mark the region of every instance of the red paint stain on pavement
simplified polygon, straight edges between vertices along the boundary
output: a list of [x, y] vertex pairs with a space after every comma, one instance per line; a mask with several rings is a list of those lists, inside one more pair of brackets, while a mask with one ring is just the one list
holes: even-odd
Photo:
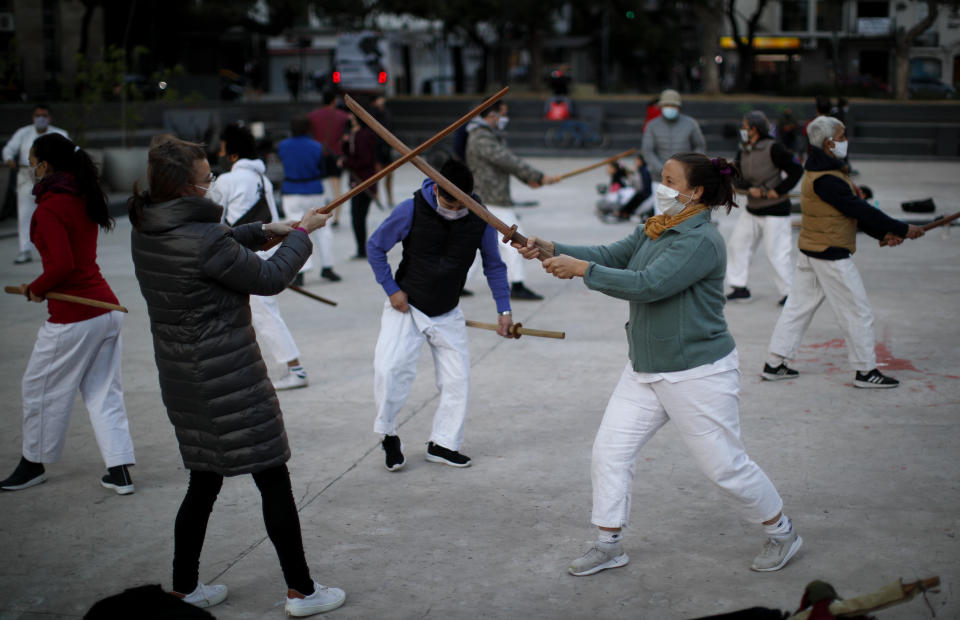
[[885, 344], [879, 341], [875, 346], [875, 351], [877, 359], [878, 365], [882, 366], [885, 370], [895, 371], [900, 370], [905, 370], [919, 372], [917, 368], [908, 360], [894, 357]]

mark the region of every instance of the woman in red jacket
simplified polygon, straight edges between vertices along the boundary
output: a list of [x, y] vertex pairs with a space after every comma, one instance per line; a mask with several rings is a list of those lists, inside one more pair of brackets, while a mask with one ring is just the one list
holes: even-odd
[[[101, 485], [123, 495], [135, 492], [128, 468], [136, 462], [123, 399], [120, 370], [122, 313], [59, 300], [48, 300], [49, 319], [42, 325], [22, 380], [23, 422], [23, 447], [21, 461], [12, 475], [0, 483], [0, 488], [8, 491], [24, 489], [45, 482], [45, 463], [57, 462], [61, 455], [76, 392], [82, 393], [108, 473], [101, 478]], [[43, 273], [30, 284], [21, 284], [21, 291], [30, 301], [42, 302], [50, 291], [117, 304], [117, 299], [102, 275], [96, 261], [98, 229], [110, 230], [113, 225], [96, 167], [87, 153], [60, 134], [48, 134], [36, 139], [28, 157], [37, 182], [33, 191], [38, 205], [30, 225], [30, 237], [42, 257]]]

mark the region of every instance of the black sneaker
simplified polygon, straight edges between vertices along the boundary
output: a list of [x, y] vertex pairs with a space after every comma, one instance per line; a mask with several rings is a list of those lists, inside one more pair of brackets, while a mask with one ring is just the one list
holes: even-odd
[[854, 387], [861, 388], [893, 388], [899, 386], [899, 381], [884, 375], [880, 373], [878, 369], [875, 368], [866, 373], [856, 372], [854, 383]]
[[788, 296], [786, 295], [785, 295], [778, 301], [778, 305], [782, 307], [785, 306], [786, 301]]
[[382, 448], [385, 453], [385, 466], [388, 471], [397, 471], [405, 466], [405, 459], [402, 453], [402, 445], [398, 436], [394, 435], [385, 435], [381, 443]]
[[106, 488], [115, 490], [118, 495], [126, 495], [134, 493], [134, 486], [130, 477], [127, 465], [108, 467], [108, 473], [101, 478], [101, 485]]
[[542, 300], [544, 297], [526, 288], [522, 282], [514, 282], [512, 284], [510, 298], [514, 300]]
[[751, 298], [751, 294], [749, 290], [745, 287], [733, 287], [732, 292], [725, 297], [729, 301], [743, 301], [747, 300]]
[[296, 275], [290, 283], [290, 285], [295, 286], [303, 286], [304, 282], [304, 276], [302, 272]]
[[321, 277], [328, 280], [332, 282], [337, 282], [342, 280], [341, 276], [335, 273], [331, 267], [324, 267], [321, 271]]
[[456, 451], [450, 450], [432, 442], [428, 442], [426, 460], [432, 462], [445, 464], [461, 468], [470, 466], [471, 462], [470, 458]]
[[765, 363], [761, 377], [766, 380], [773, 381], [788, 379], [798, 378], [799, 372], [786, 366], [786, 363], [781, 363], [778, 367], [773, 367], [769, 364]]
[[22, 456], [20, 461], [14, 472], [6, 479], [0, 482], [0, 489], [8, 491], [22, 490], [45, 482], [45, 469], [43, 463], [33, 463]]

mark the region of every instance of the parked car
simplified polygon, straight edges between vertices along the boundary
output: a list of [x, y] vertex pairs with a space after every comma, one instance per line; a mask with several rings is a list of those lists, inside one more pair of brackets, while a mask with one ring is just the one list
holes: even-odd
[[947, 84], [931, 76], [922, 75], [911, 77], [909, 84], [909, 93], [911, 97], [919, 96], [933, 98], [952, 98], [956, 96], [956, 89], [951, 85]]

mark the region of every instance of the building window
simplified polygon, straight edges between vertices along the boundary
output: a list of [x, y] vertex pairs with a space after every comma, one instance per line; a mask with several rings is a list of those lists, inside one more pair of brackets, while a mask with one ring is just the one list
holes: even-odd
[[914, 58], [910, 60], [911, 70], [911, 77], [918, 78], [940, 78], [942, 74], [942, 64], [941, 60], [935, 58], [921, 57], [919, 58]]
[[780, 4], [781, 6], [781, 21], [780, 30], [786, 32], [808, 31], [808, 22], [809, 0], [782, 0]]
[[839, 32], [842, 28], [842, 14], [843, 4], [832, 0], [817, 0], [816, 26], [816, 30], [823, 32]]

